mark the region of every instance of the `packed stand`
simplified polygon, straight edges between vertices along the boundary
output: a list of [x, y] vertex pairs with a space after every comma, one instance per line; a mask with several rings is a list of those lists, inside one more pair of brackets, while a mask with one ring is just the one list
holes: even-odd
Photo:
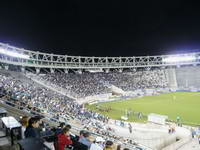
[[68, 93], [77, 98], [81, 98], [85, 97], [90, 96], [107, 93], [109, 92], [109, 88], [112, 84], [113, 85], [125, 91], [133, 91], [138, 89], [159, 88], [163, 88], [167, 87], [167, 82], [164, 70], [157, 69], [155, 70], [148, 71], [126, 72], [118, 73], [120, 72], [98, 73], [93, 73], [83, 72], [82, 74], [72, 73], [52, 73], [40, 76], [40, 80], [43, 80], [44, 82], [48, 82], [59, 87], [61, 87], [67, 91]]
[[85, 73], [81, 74], [69, 73], [70, 74], [62, 73], [53, 73], [49, 74], [44, 75], [46, 76], [41, 76], [41, 78], [43, 81], [47, 81], [59, 87], [61, 87], [70, 93], [70, 95], [76, 97], [76, 98], [80, 98], [88, 96], [95, 95], [103, 94], [108, 92], [108, 89], [106, 85], [105, 87], [103, 76], [100, 75], [102, 74], [97, 74]]
[[[109, 127], [108, 122], [109, 118], [97, 113], [90, 111], [86, 110], [83, 106], [70, 99], [69, 98], [54, 92], [38, 85], [30, 80], [29, 82], [24, 83], [10, 75], [0, 74], [0, 89], [5, 92], [6, 98], [11, 102], [13, 106], [20, 106], [19, 109], [30, 112], [34, 114], [36, 113], [34, 112], [43, 113], [45, 117], [46, 115], [53, 114], [52, 116], [47, 119], [54, 120], [59, 120], [60, 116], [72, 117], [77, 119], [81, 122], [85, 129], [90, 131], [96, 133], [100, 134], [109, 138], [113, 138], [117, 140], [125, 141], [125, 143], [129, 143], [128, 139], [124, 139], [123, 137], [116, 136], [114, 131]], [[21, 137], [29, 137], [30, 135], [26, 133]], [[23, 123], [23, 126], [26, 127], [27, 123]], [[33, 133], [37, 136], [38, 136], [38, 133]], [[8, 100], [6, 103], [9, 104]]]

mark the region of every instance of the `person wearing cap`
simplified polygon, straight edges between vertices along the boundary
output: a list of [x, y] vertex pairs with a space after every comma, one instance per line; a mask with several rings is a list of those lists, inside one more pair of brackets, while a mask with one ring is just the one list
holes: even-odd
[[105, 141], [102, 137], [98, 137], [95, 139], [95, 143], [92, 143], [90, 149], [91, 150], [103, 150], [103, 142], [105, 142]]

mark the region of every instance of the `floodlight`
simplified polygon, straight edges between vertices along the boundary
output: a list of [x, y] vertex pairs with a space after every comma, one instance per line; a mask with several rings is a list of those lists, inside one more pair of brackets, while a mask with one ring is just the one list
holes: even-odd
[[196, 60], [196, 57], [194, 56], [170, 56], [165, 58], [164, 57], [163, 62], [170, 63], [183, 62], [187, 62]]
[[13, 57], [15, 57], [25, 59], [29, 59], [29, 55], [17, 53], [18, 52], [11, 51], [1, 48], [0, 49], [0, 53], [6, 55]]

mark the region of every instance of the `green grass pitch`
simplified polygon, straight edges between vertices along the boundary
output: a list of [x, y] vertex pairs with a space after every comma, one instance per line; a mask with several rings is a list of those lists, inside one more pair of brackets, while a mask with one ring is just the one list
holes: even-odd
[[[157, 95], [149, 96], [145, 96], [141, 98], [135, 98], [127, 100], [116, 101], [104, 103], [102, 103], [86, 106], [90, 109], [97, 112], [101, 113], [114, 119], [120, 120], [121, 116], [125, 115], [126, 110], [131, 110], [137, 112], [141, 112], [146, 115], [150, 113], [155, 113], [168, 116], [170, 120], [176, 121], [176, 117], [180, 115], [181, 121], [182, 123], [187, 124], [192, 124], [196, 125], [200, 124], [200, 93], [196, 92], [175, 92], [177, 93], [172, 93]], [[130, 115], [128, 122], [129, 121], [144, 121], [147, 119], [141, 119], [143, 120], [137, 119], [139, 118], [134, 115]], [[108, 112], [101, 112], [97, 109], [97, 105], [101, 108], [113, 108]]]

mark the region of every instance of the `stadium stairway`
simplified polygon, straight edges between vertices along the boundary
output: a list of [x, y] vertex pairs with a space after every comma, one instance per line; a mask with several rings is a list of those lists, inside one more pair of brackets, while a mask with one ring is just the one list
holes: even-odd
[[45, 83], [38, 78], [36, 77], [38, 76], [32, 75], [28, 74], [30, 75], [24, 75], [25, 77], [30, 79], [35, 83], [41, 86], [45, 86], [44, 87], [49, 89], [53, 91], [68, 97], [72, 99], [76, 99], [76, 98], [68, 94], [67, 93], [65, 89], [59, 87], [59, 89], [56, 88], [58, 87], [51, 87], [53, 86], [46, 82], [47, 83]]

